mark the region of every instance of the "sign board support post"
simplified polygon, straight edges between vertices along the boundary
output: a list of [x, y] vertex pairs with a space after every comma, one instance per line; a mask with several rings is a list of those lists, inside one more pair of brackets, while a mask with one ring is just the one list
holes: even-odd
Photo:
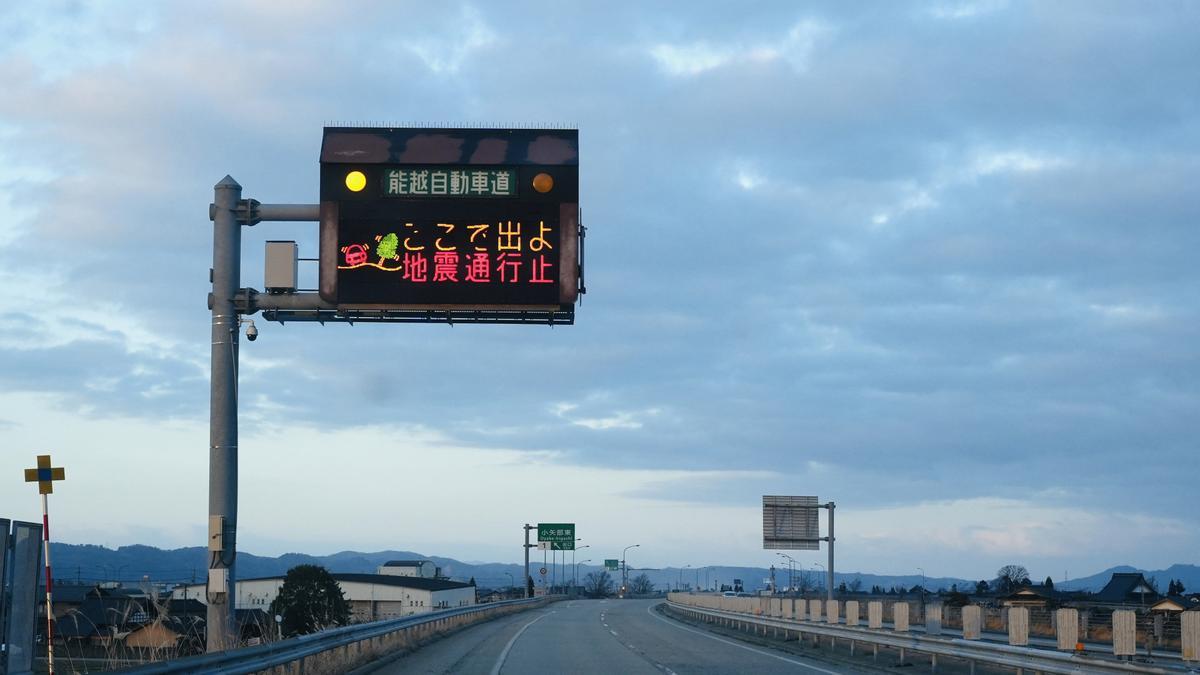
[[54, 622], [52, 592], [53, 584], [50, 557], [50, 547], [48, 517], [48, 500], [46, 492], [42, 492], [41, 497], [43, 520], [42, 538], [46, 589], [45, 597], [46, 603], [46, 623], [47, 659], [49, 675], [53, 675], [55, 671], [54, 666]]
[[524, 526], [525, 541], [524, 546], [524, 563], [525, 577], [523, 580], [523, 585], [524, 593], [523, 597], [528, 598], [532, 597], [531, 580], [529, 572], [529, 552], [532, 546], [529, 542], [529, 533], [534, 527], [526, 523]]
[[834, 534], [834, 517], [835, 503], [831, 500], [826, 506], [828, 509], [828, 537], [824, 539], [828, 541], [827, 593], [827, 600], [832, 602], [834, 597], [834, 543], [835, 539]]
[[236, 551], [238, 412], [237, 377], [239, 330], [239, 314], [235, 301], [240, 285], [241, 245], [241, 224], [236, 214], [243, 188], [228, 175], [214, 187], [214, 208], [212, 216], [214, 235], [211, 305], [212, 319], [210, 400], [209, 525], [209, 566], [207, 586], [206, 649], [211, 653], [235, 647], [233, 631], [236, 584], [234, 566]]

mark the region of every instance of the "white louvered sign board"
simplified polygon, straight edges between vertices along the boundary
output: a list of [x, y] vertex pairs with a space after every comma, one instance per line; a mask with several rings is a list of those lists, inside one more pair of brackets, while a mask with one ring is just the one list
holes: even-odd
[[818, 500], [816, 496], [779, 496], [763, 495], [763, 548], [769, 549], [819, 550], [819, 525]]

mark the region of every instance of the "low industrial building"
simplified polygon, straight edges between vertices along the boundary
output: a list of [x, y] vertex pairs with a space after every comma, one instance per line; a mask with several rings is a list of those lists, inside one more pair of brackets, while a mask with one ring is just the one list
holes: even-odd
[[[397, 566], [390, 568], [386, 565], [379, 567], [379, 573], [333, 573], [332, 577], [336, 580], [350, 605], [353, 622], [363, 622], [395, 618], [476, 604], [476, 587], [470, 584], [423, 576], [421, 566]], [[267, 611], [282, 587], [285, 578], [279, 576], [251, 579], [237, 580], [235, 609], [259, 609]], [[173, 598], [191, 598], [206, 602], [204, 583], [179, 586], [172, 593]]]

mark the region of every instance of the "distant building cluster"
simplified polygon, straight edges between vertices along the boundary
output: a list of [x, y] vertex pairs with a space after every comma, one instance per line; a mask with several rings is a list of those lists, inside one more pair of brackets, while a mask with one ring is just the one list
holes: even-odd
[[[166, 592], [150, 587], [125, 587], [115, 583], [89, 585], [57, 582], [54, 591], [55, 638], [77, 656], [125, 654], [132, 658], [150, 651], [164, 651], [177, 655], [203, 652], [207, 608], [206, 587], [203, 583], [182, 584]], [[332, 573], [351, 609], [353, 623], [398, 618], [440, 610], [474, 605], [477, 601], [475, 585], [444, 579], [438, 566], [427, 560], [395, 560], [378, 567], [376, 573]], [[243, 641], [251, 643], [276, 636], [275, 620], [270, 609], [284, 582], [284, 576], [237, 580], [235, 618]]]
[[[429, 560], [410, 560], [406, 561], [389, 561], [378, 567], [376, 574], [356, 573], [332, 573], [350, 605], [353, 621], [362, 622], [404, 617], [438, 610], [467, 606], [476, 604], [475, 586], [469, 584], [440, 578], [440, 570]], [[236, 584], [236, 610], [268, 610], [285, 581], [283, 575], [251, 579], [239, 579]], [[172, 593], [172, 599], [197, 599], [205, 603], [206, 585], [201, 583], [178, 586]]]

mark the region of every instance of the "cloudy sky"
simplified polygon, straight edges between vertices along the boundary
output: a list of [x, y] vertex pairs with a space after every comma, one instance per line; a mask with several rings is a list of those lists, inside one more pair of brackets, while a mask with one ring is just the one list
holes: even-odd
[[[1178, 2], [650, 3], [451, 3], [241, 1], [197, 3], [33, 2], [0, 9], [0, 517], [37, 519], [39, 501], [20, 473], [45, 451], [68, 471], [51, 500], [55, 539], [74, 543], [203, 545], [207, 508], [209, 317], [205, 304], [212, 237], [207, 211], [213, 184], [229, 173], [261, 202], [315, 203], [321, 128], [329, 122], [578, 126], [589, 287], [573, 327], [265, 324], [242, 352], [239, 549], [260, 554], [399, 548], [472, 560], [519, 560], [523, 522], [574, 521], [597, 561], [636, 543], [637, 565], [767, 564], [779, 558], [761, 548], [761, 494], [813, 494], [837, 501], [839, 569], [981, 578], [1014, 561], [1039, 576], [1084, 576], [1116, 563], [1156, 567], [1200, 558], [1196, 479], [1200, 410], [1200, 190], [1200, 4]], [[316, 256], [315, 224], [266, 223], [244, 230], [243, 284], [261, 287], [263, 240], [297, 239], [303, 256]], [[312, 286], [316, 265], [302, 262], [302, 283]]]

